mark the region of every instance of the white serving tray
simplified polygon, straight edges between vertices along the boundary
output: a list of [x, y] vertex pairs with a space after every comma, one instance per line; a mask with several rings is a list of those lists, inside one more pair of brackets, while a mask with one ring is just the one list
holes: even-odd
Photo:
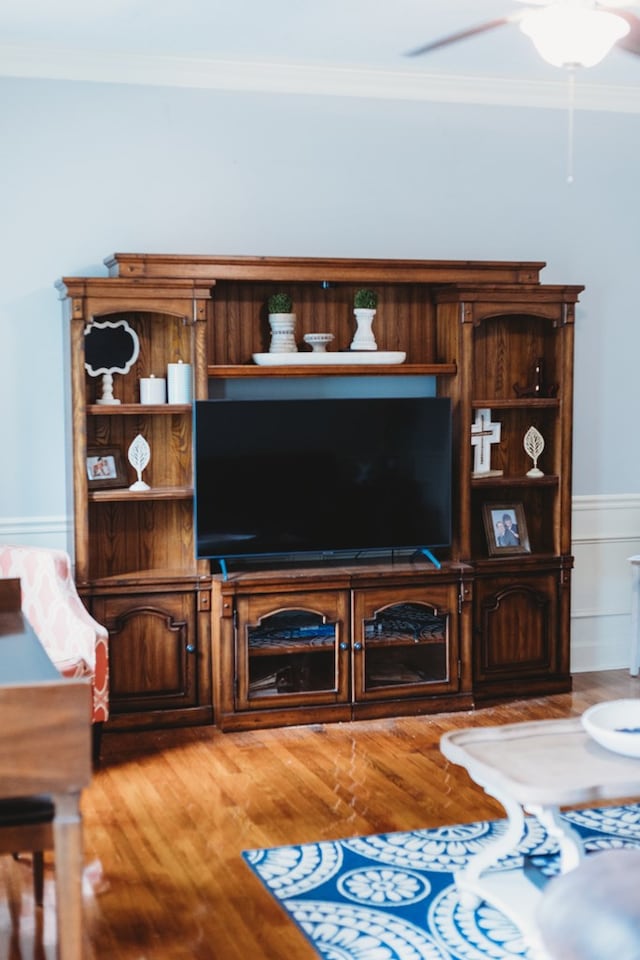
[[252, 355], [254, 362], [259, 365], [269, 366], [292, 365], [343, 365], [402, 364], [406, 358], [406, 352], [398, 351], [328, 351], [326, 352], [255, 353]]

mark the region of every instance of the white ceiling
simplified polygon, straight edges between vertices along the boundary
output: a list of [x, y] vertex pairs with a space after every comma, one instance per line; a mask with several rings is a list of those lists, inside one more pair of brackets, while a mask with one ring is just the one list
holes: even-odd
[[[0, 74], [8, 75], [235, 88], [440, 99], [455, 86], [463, 95], [443, 98], [472, 100], [499, 97], [497, 102], [537, 90], [541, 97], [556, 97], [566, 82], [563, 72], [544, 63], [516, 25], [508, 25], [419, 58], [406, 57], [407, 51], [434, 38], [522, 9], [518, 0], [253, 0], [53, 0], [0, 0]], [[605, 98], [630, 112], [640, 112], [640, 58], [615, 48], [601, 65], [579, 72], [577, 89], [586, 106], [597, 106]]]

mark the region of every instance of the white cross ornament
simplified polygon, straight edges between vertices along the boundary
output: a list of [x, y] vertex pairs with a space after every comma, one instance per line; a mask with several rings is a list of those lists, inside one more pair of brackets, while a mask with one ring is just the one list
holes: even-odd
[[503, 470], [491, 470], [490, 463], [491, 445], [500, 442], [501, 434], [501, 423], [491, 423], [491, 410], [487, 408], [481, 408], [476, 411], [476, 418], [471, 428], [471, 442], [474, 449], [474, 462], [473, 477], [482, 477], [499, 476], [503, 475]]

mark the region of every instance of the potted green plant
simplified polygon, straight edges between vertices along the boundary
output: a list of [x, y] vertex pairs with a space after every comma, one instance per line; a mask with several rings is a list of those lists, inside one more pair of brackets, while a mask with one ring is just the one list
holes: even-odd
[[268, 306], [269, 314], [289, 314], [292, 310], [292, 297], [288, 294], [283, 292], [279, 292], [271, 295], [268, 300]]
[[359, 309], [371, 309], [375, 311], [377, 307], [378, 295], [374, 290], [367, 288], [362, 288], [357, 290], [354, 296], [354, 308]]
[[292, 299], [290, 295], [284, 292], [276, 292], [269, 297], [267, 302], [269, 322], [271, 331], [270, 353], [286, 353], [297, 352], [297, 345], [295, 339], [296, 314], [292, 312]]
[[354, 315], [356, 319], [356, 330], [350, 346], [350, 350], [377, 350], [377, 344], [372, 329], [372, 324], [377, 310], [378, 295], [374, 290], [367, 288], [360, 288], [354, 294]]

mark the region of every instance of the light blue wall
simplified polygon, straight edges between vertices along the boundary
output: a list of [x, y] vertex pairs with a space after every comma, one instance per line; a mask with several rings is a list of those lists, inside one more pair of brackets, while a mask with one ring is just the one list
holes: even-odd
[[0, 518], [66, 516], [61, 313], [53, 283], [61, 275], [102, 274], [102, 258], [115, 251], [220, 254], [547, 260], [543, 282], [586, 284], [577, 319], [574, 493], [619, 494], [638, 491], [640, 456], [633, 426], [639, 402], [640, 327], [636, 291], [640, 246], [637, 159], [640, 154], [640, 117], [580, 111], [576, 118], [575, 183], [565, 183], [566, 117], [562, 111], [297, 96], [226, 93], [204, 90], [0, 79], [0, 214], [0, 396], [3, 466], [0, 476]]

